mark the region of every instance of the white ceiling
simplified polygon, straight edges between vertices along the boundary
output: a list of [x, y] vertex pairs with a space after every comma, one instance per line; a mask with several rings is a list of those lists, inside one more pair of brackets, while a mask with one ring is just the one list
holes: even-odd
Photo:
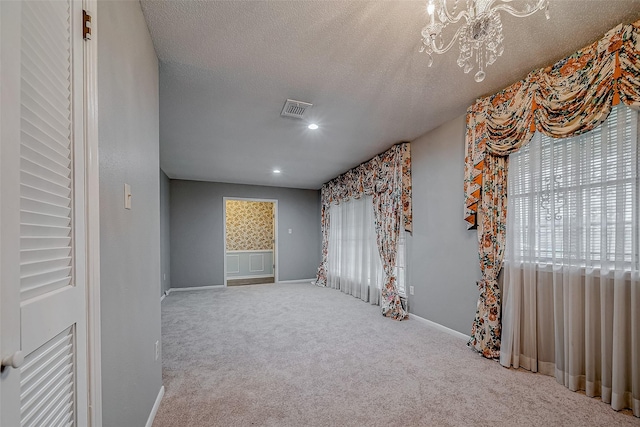
[[[160, 63], [160, 137], [161, 167], [172, 178], [317, 189], [325, 182], [402, 140], [410, 141], [460, 115], [478, 97], [491, 94], [524, 77], [529, 71], [552, 63], [595, 40], [615, 25], [640, 19], [640, 0], [550, 0], [550, 21], [541, 12], [526, 19], [503, 15], [505, 53], [487, 71], [485, 82], [477, 83], [456, 65], [457, 50], [435, 57], [433, 67], [427, 68], [427, 55], [418, 53], [421, 29], [425, 24], [425, 1], [237, 1], [141, 0], [142, 6]], [[279, 116], [286, 98], [314, 103], [308, 118], [321, 126], [315, 132], [306, 128], [307, 122]], [[272, 173], [274, 167], [283, 170], [279, 176]]]

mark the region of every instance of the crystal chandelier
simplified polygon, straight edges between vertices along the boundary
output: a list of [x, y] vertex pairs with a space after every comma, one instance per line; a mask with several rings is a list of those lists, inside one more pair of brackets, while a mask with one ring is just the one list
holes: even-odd
[[[419, 52], [426, 52], [429, 56], [428, 67], [433, 63], [432, 53], [442, 54], [448, 51], [458, 39], [460, 52], [457, 63], [467, 73], [473, 69], [475, 61], [478, 69], [474, 77], [476, 82], [482, 82], [485, 77], [485, 67], [494, 63], [504, 50], [501, 18], [500, 11], [505, 11], [516, 17], [527, 17], [541, 10], [545, 10], [545, 16], [549, 19], [548, 0], [521, 0], [522, 6], [517, 8], [509, 4], [514, 0], [466, 0], [466, 10], [458, 10], [459, 0], [456, 0], [451, 11], [444, 0], [429, 0], [427, 7], [429, 22], [422, 30], [423, 43]], [[455, 24], [464, 21], [447, 44], [443, 42], [443, 30], [451, 24]]]

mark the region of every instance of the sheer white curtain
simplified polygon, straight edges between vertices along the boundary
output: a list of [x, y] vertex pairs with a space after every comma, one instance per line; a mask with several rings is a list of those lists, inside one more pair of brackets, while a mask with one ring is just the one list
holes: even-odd
[[565, 139], [553, 139], [536, 134], [530, 144], [511, 156], [509, 166], [507, 240], [504, 273], [503, 331], [500, 362], [505, 366], [515, 366], [555, 376], [558, 381], [572, 390], [585, 390], [588, 396], [600, 396], [615, 409], [632, 408], [635, 416], [640, 416], [640, 325], [638, 123], [638, 113], [625, 106], [618, 106], [601, 126], [587, 134]]
[[329, 233], [327, 280], [328, 286], [374, 304], [379, 304], [384, 275], [376, 239], [375, 220], [373, 208], [372, 196], [363, 196], [358, 199], [352, 199], [337, 205], [331, 205], [330, 210], [331, 223]]

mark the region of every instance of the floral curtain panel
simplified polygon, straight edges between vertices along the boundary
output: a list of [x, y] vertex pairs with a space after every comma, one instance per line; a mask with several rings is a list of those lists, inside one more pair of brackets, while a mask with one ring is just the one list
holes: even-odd
[[412, 205], [410, 144], [406, 142], [395, 145], [390, 149], [323, 185], [321, 192], [322, 260], [318, 273], [316, 283], [321, 286], [327, 286], [327, 260], [331, 219], [329, 214], [331, 204], [338, 204], [349, 199], [369, 195], [373, 196], [377, 242], [385, 274], [385, 281], [382, 291], [381, 307], [383, 315], [399, 320], [405, 319], [409, 315], [402, 307], [395, 283], [395, 268], [400, 227], [411, 233], [412, 227]]
[[469, 344], [488, 358], [500, 358], [501, 326], [501, 297], [498, 282], [498, 275], [502, 267], [506, 242], [505, 235], [506, 224], [507, 186], [507, 176], [508, 156], [488, 156], [485, 160], [485, 168], [486, 178], [483, 182], [481, 205], [484, 207], [478, 234], [480, 238], [479, 251], [482, 278], [478, 283], [480, 294], [475, 318], [472, 327], [471, 339]]
[[590, 131], [607, 118], [613, 105], [622, 102], [630, 106], [640, 107], [640, 21], [627, 25], [619, 25], [610, 31], [600, 40], [549, 67], [533, 71], [524, 79], [496, 94], [479, 100], [467, 110], [465, 176], [464, 184], [465, 198], [464, 218], [469, 228], [479, 228], [479, 254], [482, 278], [479, 284], [480, 296], [469, 345], [487, 357], [499, 358], [500, 342], [500, 294], [495, 281], [503, 260], [507, 198], [507, 156], [528, 143], [536, 131], [555, 138], [566, 137]]

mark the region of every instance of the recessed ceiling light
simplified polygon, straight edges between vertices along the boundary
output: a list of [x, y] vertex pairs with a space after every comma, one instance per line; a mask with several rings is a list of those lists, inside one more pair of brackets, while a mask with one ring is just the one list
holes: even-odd
[[318, 125], [314, 123], [310, 124], [308, 126], [309, 129], [314, 130], [318, 129]]
[[278, 169], [274, 169], [273, 172], [275, 174], [279, 174], [282, 172]]

